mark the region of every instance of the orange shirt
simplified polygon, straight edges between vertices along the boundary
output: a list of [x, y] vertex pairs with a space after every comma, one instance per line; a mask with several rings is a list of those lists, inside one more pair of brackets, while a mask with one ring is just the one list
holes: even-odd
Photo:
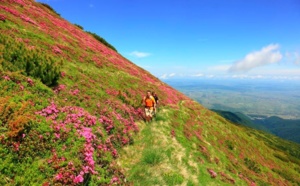
[[148, 97], [145, 97], [145, 106], [149, 107], [153, 107], [155, 104], [155, 98], [154, 100], [153, 96], [149, 96], [151, 97], [146, 98]]

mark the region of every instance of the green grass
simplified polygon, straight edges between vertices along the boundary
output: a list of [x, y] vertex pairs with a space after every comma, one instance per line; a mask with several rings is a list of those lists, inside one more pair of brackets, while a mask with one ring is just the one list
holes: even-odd
[[150, 149], [146, 149], [143, 153], [142, 158], [142, 162], [152, 166], [156, 165], [163, 161], [163, 159], [162, 150], [160, 149], [154, 149], [148, 148]]
[[167, 173], [163, 175], [163, 178], [167, 185], [178, 185], [183, 183], [184, 181], [184, 177], [181, 175], [177, 173], [171, 172], [172, 173]]

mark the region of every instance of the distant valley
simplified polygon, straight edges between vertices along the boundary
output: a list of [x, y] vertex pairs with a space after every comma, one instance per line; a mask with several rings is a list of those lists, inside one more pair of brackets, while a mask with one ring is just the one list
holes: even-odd
[[285, 139], [299, 143], [300, 143], [300, 84], [294, 81], [282, 82], [271, 81], [237, 80], [227, 80], [223, 81], [213, 80], [167, 80], [166, 82], [172, 86], [203, 105], [204, 106], [216, 112], [225, 118], [235, 123], [244, 125], [253, 128], [269, 132]]

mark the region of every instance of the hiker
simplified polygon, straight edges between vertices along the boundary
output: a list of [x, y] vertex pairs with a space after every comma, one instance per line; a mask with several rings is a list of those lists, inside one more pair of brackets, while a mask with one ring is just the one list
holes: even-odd
[[156, 103], [154, 109], [154, 114], [158, 113], [157, 112], [158, 105], [159, 101], [159, 99], [156, 93], [153, 91], [152, 94], [153, 98], [154, 96], [155, 102]]
[[151, 91], [148, 90], [146, 95], [143, 99], [143, 103], [145, 107], [145, 111], [146, 119], [145, 117], [146, 122], [150, 122], [152, 119], [154, 113], [154, 109], [156, 105], [155, 99], [154, 98], [151, 94]]

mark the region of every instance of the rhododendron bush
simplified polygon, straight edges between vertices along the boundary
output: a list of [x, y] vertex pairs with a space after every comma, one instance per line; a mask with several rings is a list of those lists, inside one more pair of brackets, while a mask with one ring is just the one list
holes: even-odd
[[[132, 111], [135, 109], [126, 107], [126, 105], [116, 105], [112, 102], [106, 101], [105, 105], [115, 108], [117, 110], [109, 112], [107, 108], [101, 108], [99, 102], [97, 116], [92, 115], [83, 108], [75, 106], [58, 106], [55, 102], [51, 101], [58, 92], [45, 87], [41, 82], [33, 80], [17, 73], [7, 73], [1, 72], [0, 86], [5, 88], [0, 91], [3, 96], [0, 100], [0, 111], [1, 127], [2, 133], [0, 137], [1, 146], [0, 150], [1, 156], [6, 158], [1, 160], [0, 164], [1, 178], [0, 183], [5, 184], [11, 182], [22, 184], [37, 183], [51, 184], [56, 183], [60, 183], [64, 185], [75, 185], [88, 182], [92, 179], [94, 183], [105, 184], [116, 182], [121, 183], [124, 177], [117, 166], [113, 164], [113, 159], [117, 158], [120, 147], [132, 142], [132, 134], [139, 131], [133, 119], [138, 117], [139, 111]], [[22, 180], [22, 174], [27, 175], [33, 171], [35, 172], [26, 181]], [[64, 90], [65, 86], [60, 85], [60, 91]], [[122, 108], [122, 113], [118, 113], [117, 108]], [[9, 162], [15, 166], [6, 167]], [[36, 175], [45, 174], [42, 178]], [[18, 89], [20, 85], [24, 85], [22, 89]], [[35, 97], [39, 94], [44, 97]], [[47, 105], [41, 110], [42, 105]], [[22, 165], [19, 170], [17, 165]], [[15, 87], [19, 91], [13, 91]]]

